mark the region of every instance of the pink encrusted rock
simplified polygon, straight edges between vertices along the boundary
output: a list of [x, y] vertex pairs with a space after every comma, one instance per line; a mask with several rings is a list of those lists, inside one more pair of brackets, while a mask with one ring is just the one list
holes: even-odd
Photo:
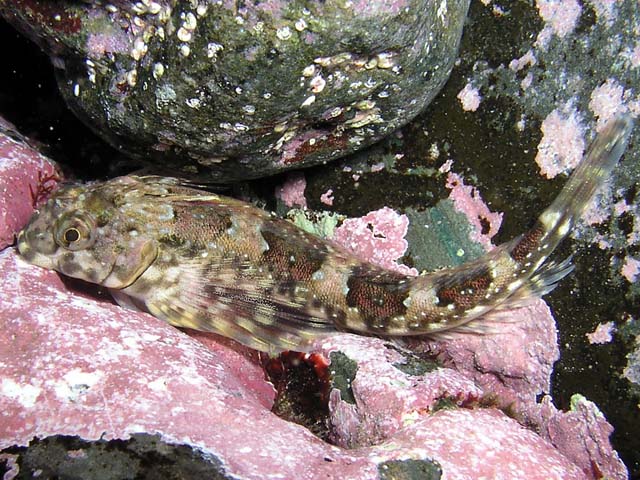
[[[377, 445], [347, 451], [325, 443], [300, 426], [282, 420], [268, 409], [273, 395], [267, 382], [259, 380], [256, 363], [242, 349], [228, 347], [227, 342], [201, 342], [148, 315], [125, 310], [107, 302], [100, 302], [68, 291], [56, 273], [26, 264], [11, 248], [0, 253], [0, 273], [3, 295], [0, 301], [0, 448], [27, 445], [35, 436], [72, 435], [87, 440], [126, 439], [138, 431], [157, 435], [170, 444], [188, 444], [219, 460], [226, 475], [252, 479], [272, 477], [301, 479], [328, 478], [376, 479], [385, 462], [413, 460], [438, 462], [444, 469], [444, 479], [477, 479], [478, 472], [490, 478], [513, 478], [513, 471], [531, 479], [584, 479], [580, 471], [550, 444], [495, 409], [441, 411], [431, 415], [418, 407], [430, 403], [418, 397], [420, 379], [400, 375], [398, 384], [386, 372], [380, 393], [403, 400], [398, 411], [413, 411], [401, 430], [388, 429], [389, 436]], [[341, 345], [353, 354], [375, 358], [375, 350], [358, 350], [366, 344], [352, 339]], [[456, 375], [439, 382], [455, 391], [473, 386]], [[371, 390], [362, 400], [375, 405]], [[369, 387], [356, 385], [364, 393]], [[366, 375], [371, 382], [373, 371]]]
[[[484, 202], [478, 190], [472, 186], [465, 185], [464, 181], [460, 175], [449, 171], [447, 177], [446, 187], [451, 190], [449, 197], [454, 203], [455, 209], [466, 215], [473, 228], [471, 239], [479, 243], [488, 249], [492, 247], [491, 238], [498, 233], [502, 220], [503, 214], [499, 212], [492, 212]], [[489, 230], [483, 234], [483, 220], [489, 223]]]
[[586, 336], [590, 344], [603, 344], [610, 343], [613, 339], [612, 333], [616, 330], [614, 321], [598, 324], [594, 331], [586, 334]]
[[567, 412], [561, 412], [556, 409], [548, 395], [544, 397], [536, 413], [538, 417], [535, 421], [541, 436], [547, 439], [553, 444], [561, 449], [564, 455], [569, 458], [582, 469], [586, 478], [628, 479], [627, 469], [615, 450], [608, 448], [603, 448], [614, 429], [607, 421], [596, 405], [579, 395], [574, 395], [571, 399], [571, 409]]
[[416, 349], [425, 351], [437, 357], [444, 365], [455, 369], [471, 379], [487, 393], [495, 394], [498, 402], [505, 407], [511, 407], [518, 411], [525, 409], [536, 402], [536, 394], [550, 391], [550, 378], [555, 361], [559, 358], [555, 322], [548, 307], [544, 301], [536, 300], [529, 306], [511, 310], [497, 315], [494, 321], [487, 320], [478, 328], [485, 327], [487, 334], [456, 334], [442, 340], [429, 342], [417, 341]]
[[321, 202], [327, 205], [332, 206], [334, 201], [333, 191], [332, 189], [328, 189], [325, 193], [321, 194], [320, 199]]
[[635, 283], [640, 275], [640, 260], [627, 256], [623, 265], [621, 269], [621, 274], [631, 283]]
[[306, 180], [303, 173], [296, 172], [288, 174], [286, 179], [282, 186], [276, 188], [275, 196], [283, 201], [284, 204], [288, 207], [298, 206], [303, 207], [307, 206], [306, 200], [304, 193], [306, 186]]
[[[435, 458], [445, 471], [456, 472], [442, 477], [448, 479], [500, 479], [504, 480], [521, 479], [546, 479], [585, 480], [585, 475], [575, 466], [568, 467], [565, 458], [549, 444], [539, 443], [539, 437], [531, 431], [519, 425], [500, 411], [489, 409], [468, 410], [460, 409], [439, 411], [423, 420], [421, 429], [402, 430], [394, 440], [414, 445], [413, 451]], [[496, 449], [496, 443], [503, 447]], [[460, 462], [462, 456], [464, 461]]]
[[544, 119], [541, 128], [543, 137], [538, 146], [538, 150], [535, 160], [539, 166], [541, 174], [547, 178], [552, 178], [575, 167], [581, 159], [586, 146], [584, 135], [584, 128], [581, 117], [574, 106], [569, 102], [561, 109], [555, 109]]
[[596, 126], [596, 131], [601, 132], [607, 123], [615, 116], [629, 111], [629, 107], [626, 103], [631, 95], [631, 91], [625, 91], [624, 87], [618, 83], [615, 79], [609, 78], [606, 82], [594, 89], [590, 96], [589, 107], [594, 114], [598, 119]]
[[[13, 243], [16, 232], [23, 227], [33, 212], [34, 207], [33, 202], [32, 191], [37, 192], [44, 180], [48, 179], [56, 173], [55, 167], [53, 163], [30, 146], [19, 140], [17, 136], [10, 136], [5, 132], [14, 130], [13, 126], [4, 120], [0, 118], [0, 250]], [[54, 182], [49, 182], [47, 186], [52, 187]]]
[[329, 358], [332, 351], [339, 351], [357, 364], [357, 372], [350, 384], [355, 404], [344, 401], [336, 388], [331, 393], [329, 405], [334, 432], [334, 439], [341, 446], [350, 447], [374, 444], [390, 437], [405, 426], [414, 422], [423, 415], [433, 411], [438, 401], [445, 400], [461, 405], [475, 401], [484, 393], [472, 381], [452, 369], [438, 368], [425, 374], [414, 375], [403, 372], [401, 366], [407, 363], [408, 358], [397, 350], [386, 347], [390, 343], [384, 340], [353, 335], [337, 335], [321, 343], [320, 349], [324, 356]]
[[535, 45], [543, 49], [546, 49], [550, 40], [553, 35], [563, 38], [572, 32], [577, 25], [582, 9], [577, 0], [536, 0], [536, 5], [542, 18], [545, 23], [544, 28], [540, 31], [536, 40]]
[[475, 112], [479, 108], [482, 98], [478, 89], [471, 84], [473, 83], [467, 83], [463, 89], [458, 93], [457, 97], [461, 103], [463, 111], [470, 111]]
[[355, 253], [363, 259], [388, 269], [401, 273], [411, 275], [418, 275], [417, 270], [397, 263], [398, 259], [403, 256], [406, 251], [408, 244], [405, 238], [409, 223], [408, 217], [404, 214], [400, 215], [388, 207], [384, 207], [378, 210], [373, 211], [362, 217], [346, 219], [334, 232], [333, 240]]

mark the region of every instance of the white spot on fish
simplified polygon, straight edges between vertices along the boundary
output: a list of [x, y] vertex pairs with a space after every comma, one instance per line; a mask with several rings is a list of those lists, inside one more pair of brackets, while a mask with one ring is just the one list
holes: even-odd
[[561, 213], [557, 211], [547, 210], [541, 214], [539, 220], [544, 226], [547, 231], [552, 230], [559, 221], [561, 216]]

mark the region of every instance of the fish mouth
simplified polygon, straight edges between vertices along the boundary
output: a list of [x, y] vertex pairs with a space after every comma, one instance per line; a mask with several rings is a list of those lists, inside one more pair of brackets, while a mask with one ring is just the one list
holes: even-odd
[[28, 234], [27, 229], [23, 229], [18, 233], [16, 245], [19, 253], [28, 262], [41, 267], [49, 269], [55, 269], [55, 265], [52, 257], [48, 255], [44, 255], [37, 249], [33, 247]]
[[26, 260], [31, 261], [35, 257], [36, 253], [31, 247], [28, 242], [26, 236], [25, 230], [21, 230], [18, 234], [17, 239], [17, 248], [19, 252]]

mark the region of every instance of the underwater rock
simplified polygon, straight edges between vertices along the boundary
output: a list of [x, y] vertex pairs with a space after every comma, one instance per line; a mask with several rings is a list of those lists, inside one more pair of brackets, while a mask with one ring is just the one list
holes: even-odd
[[72, 110], [102, 137], [121, 150], [141, 160], [222, 182], [258, 177], [289, 169], [318, 164], [347, 154], [372, 143], [414, 118], [437, 94], [452, 69], [470, 0], [420, 0], [360, 2], [333, 0], [325, 2], [273, 1], [238, 5], [229, 2], [159, 1], [77, 2], [1, 1], [0, 14], [38, 43], [50, 55], [57, 74], [59, 88]]
[[530, 412], [532, 420], [537, 424], [539, 434], [553, 444], [568, 458], [582, 469], [587, 476], [594, 478], [616, 478], [623, 479], [628, 478], [628, 473], [624, 464], [615, 450], [602, 448], [603, 442], [608, 443], [613, 429], [596, 405], [577, 393], [571, 397], [571, 406], [569, 411], [565, 412], [559, 411], [553, 404], [549, 396], [545, 396], [537, 407]]
[[0, 117], [0, 250], [13, 243], [15, 234], [23, 227], [33, 212], [34, 204], [43, 199], [41, 195], [50, 192], [54, 187], [57, 177], [56, 170], [53, 163], [31, 146], [27, 142], [15, 129], [10, 123]]
[[[353, 382], [358, 406], [369, 405], [383, 411], [381, 399], [398, 403], [386, 406], [406, 415], [402, 424], [393, 425], [393, 419], [361, 448], [345, 449], [326, 443], [299, 425], [283, 420], [269, 410], [273, 392], [252, 355], [225, 342], [209, 341], [205, 344], [147, 314], [133, 312], [70, 291], [56, 274], [25, 263], [12, 248], [0, 252], [0, 275], [4, 295], [0, 299], [0, 391], [0, 459], [14, 470], [33, 463], [18, 461], [36, 448], [45, 454], [67, 444], [59, 471], [94, 454], [91, 450], [111, 440], [142, 441], [141, 434], [160, 436], [157, 449], [151, 449], [144, 459], [182, 445], [192, 451], [192, 463], [213, 469], [223, 478], [263, 478], [267, 474], [299, 479], [326, 478], [381, 479], [390, 462], [416, 461], [441, 469], [448, 478], [514, 478], [551, 479], [583, 479], [584, 473], [545, 440], [496, 409], [453, 408], [432, 412], [428, 405], [441, 394], [463, 391], [477, 394], [477, 388], [454, 372], [437, 374], [442, 380], [436, 381], [417, 370], [404, 374], [399, 369], [397, 382], [385, 371], [373, 389], [374, 371]], [[342, 335], [331, 348], [341, 348], [354, 355], [364, 373], [367, 362], [382, 356], [391, 361], [402, 361], [402, 356], [381, 346], [381, 340]], [[119, 443], [94, 460], [102, 467], [116, 461]], [[90, 475], [92, 462], [84, 463], [84, 475]]]
[[554, 364], [559, 358], [555, 322], [548, 306], [543, 300], [536, 300], [529, 306], [510, 310], [495, 316], [495, 320], [483, 323], [485, 334], [473, 335], [457, 335], [437, 341], [412, 340], [411, 345], [417, 351], [422, 351], [434, 356], [445, 365], [455, 369], [470, 378], [488, 394], [495, 395], [495, 401], [502, 407], [520, 411], [536, 404], [536, 395], [550, 392], [550, 379]]
[[[444, 342], [424, 342], [445, 366], [421, 359], [398, 343], [341, 333], [318, 343], [318, 352], [331, 360], [332, 386], [329, 396], [330, 445], [299, 425], [284, 420], [273, 413], [274, 389], [265, 379], [258, 353], [214, 334], [178, 330], [149, 315], [119, 308], [99, 289], [82, 293], [87, 286], [25, 263], [11, 247], [0, 252], [0, 327], [4, 333], [0, 340], [0, 464], [11, 470], [40, 471], [41, 462], [58, 452], [59, 457], [52, 475], [74, 467], [85, 474], [100, 462], [119, 464], [121, 449], [131, 452], [146, 441], [142, 459], [176, 450], [176, 458], [187, 450], [190, 468], [205, 468], [228, 477], [264, 478], [265, 471], [288, 478], [389, 478], [385, 472], [434, 470], [450, 478], [509, 477], [516, 471], [524, 478], [599, 478], [598, 471], [613, 479], [626, 479], [626, 470], [607, 441], [612, 428], [590, 402], [577, 402], [575, 411], [559, 413], [548, 400], [537, 405], [535, 395], [548, 391], [550, 368], [557, 352], [553, 322], [545, 303], [514, 311], [511, 321], [496, 325], [506, 331], [500, 335], [464, 336]], [[50, 162], [33, 162], [29, 156], [10, 178], [21, 185], [52, 170]], [[34, 206], [26, 186], [22, 196], [8, 197], [7, 212], [19, 205]], [[15, 141], [3, 156], [14, 159], [25, 146]], [[522, 415], [543, 434], [539, 436], [516, 419]], [[499, 410], [513, 398], [512, 418]]]

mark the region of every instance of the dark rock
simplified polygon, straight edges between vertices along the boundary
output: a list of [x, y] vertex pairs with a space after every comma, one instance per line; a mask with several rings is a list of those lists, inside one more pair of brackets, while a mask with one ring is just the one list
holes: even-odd
[[370, 144], [412, 119], [433, 99], [448, 77], [454, 62], [469, 0], [420, 0], [360, 2], [337, 0], [316, 3], [274, 1], [243, 5], [189, 1], [115, 1], [111, 3], [25, 0], [1, 1], [0, 14], [40, 44], [50, 55], [56, 70], [60, 89], [71, 109], [111, 144], [137, 158], [222, 182], [268, 175], [283, 170], [322, 163]]

